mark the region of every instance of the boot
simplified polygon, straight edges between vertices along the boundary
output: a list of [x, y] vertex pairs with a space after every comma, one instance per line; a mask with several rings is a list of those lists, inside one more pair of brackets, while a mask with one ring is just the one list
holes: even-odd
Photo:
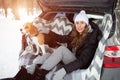
[[48, 71], [44, 69], [42, 69], [36, 68], [34, 74], [34, 79], [32, 80], [45, 80], [45, 78], [46, 74], [50, 71]]
[[27, 70], [23, 67], [22, 66], [20, 70], [14, 78], [16, 79], [14, 80], [33, 80], [33, 76], [31, 74], [27, 73]]
[[33, 77], [34, 76], [26, 72], [28, 71], [23, 67], [22, 66], [20, 70], [16, 75], [16, 76], [12, 78], [8, 78], [0, 79], [1, 80], [34, 80]]
[[5, 79], [0, 79], [1, 80], [17, 80], [14, 78], [3, 78]]

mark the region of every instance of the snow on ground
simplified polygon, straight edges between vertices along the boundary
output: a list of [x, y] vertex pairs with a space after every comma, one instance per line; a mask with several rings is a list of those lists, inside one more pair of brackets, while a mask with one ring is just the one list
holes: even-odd
[[[32, 14], [28, 16], [26, 13], [28, 12], [24, 11], [23, 10], [21, 15], [20, 13], [20, 19], [22, 20], [14, 20], [14, 17], [11, 11], [11, 9], [9, 12], [7, 16], [7, 18], [5, 18], [5, 14], [4, 16], [3, 12], [0, 12], [0, 79], [3, 78], [16, 76], [14, 75], [18, 72], [19, 68], [19, 64], [18, 60], [19, 54], [21, 47], [21, 36], [22, 36], [20, 32], [20, 29], [26, 21], [31, 21], [40, 14], [41, 14], [41, 10], [38, 10], [34, 9], [34, 13], [32, 16]], [[24, 12], [24, 14], [22, 13]]]
[[23, 25], [21, 21], [14, 20], [8, 19], [1, 17], [0, 18], [0, 79], [3, 78], [9, 77], [13, 77], [18, 71], [19, 67], [18, 58], [19, 52], [21, 48], [21, 34], [19, 29], [21, 28], [19, 27], [23, 27], [21, 26]]

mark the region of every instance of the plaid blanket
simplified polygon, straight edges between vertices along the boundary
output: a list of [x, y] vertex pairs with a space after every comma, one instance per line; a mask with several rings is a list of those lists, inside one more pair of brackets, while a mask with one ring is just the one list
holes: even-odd
[[[70, 22], [67, 18], [68, 17], [62, 17], [64, 16], [61, 17], [57, 17], [50, 21], [48, 21], [39, 17], [38, 17], [33, 20], [33, 24], [37, 27], [38, 27], [39, 30], [39, 27], [43, 26], [44, 27], [48, 28], [52, 31], [60, 35], [65, 35], [69, 34], [69, 33], [72, 29], [73, 25], [74, 24]], [[22, 44], [24, 48], [23, 47], [20, 53], [19, 60], [20, 66], [25, 66], [30, 65], [34, 62], [32, 61], [39, 55], [34, 55], [35, 51], [36, 51], [35, 47], [39, 45], [35, 45], [35, 44], [32, 40], [30, 36], [27, 34], [26, 37], [22, 37], [25, 38], [22, 40], [27, 41], [22, 43]], [[38, 52], [41, 54], [42, 52], [43, 51]], [[28, 44], [25, 46], [23, 45]], [[64, 45], [63, 43], [62, 45]]]
[[[38, 55], [33, 54], [36, 52], [36, 46], [32, 40], [29, 35], [23, 35], [22, 38], [22, 48], [20, 52], [19, 59], [19, 66], [23, 66], [26, 67], [27, 65], [31, 65], [33, 61]], [[40, 53], [41, 53], [41, 52], [40, 51]]]
[[39, 55], [35, 55], [30, 53], [26, 53], [24, 56], [20, 57], [19, 61], [19, 65], [22, 66], [27, 67], [25, 66], [30, 65], [34, 62], [32, 61]]

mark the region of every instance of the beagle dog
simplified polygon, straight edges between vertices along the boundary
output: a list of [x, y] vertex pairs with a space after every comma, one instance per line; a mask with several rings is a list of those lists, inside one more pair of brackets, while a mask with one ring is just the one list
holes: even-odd
[[[38, 42], [40, 45], [44, 44], [44, 35], [38, 31], [37, 27], [35, 27], [32, 23], [28, 22], [23, 25], [25, 31], [23, 32], [27, 33], [32, 37], [37, 37], [38, 41]], [[41, 29], [41, 31], [42, 31], [42, 30]]]
[[[39, 32], [37, 28], [37, 27], [32, 24], [31, 22], [28, 22], [23, 25], [23, 28], [20, 29], [20, 30], [22, 34], [26, 34], [30, 35], [31, 38], [34, 43], [35, 43], [37, 50], [35, 54], [35, 55], [39, 54], [40, 50], [41, 47], [41, 49], [43, 54], [47, 53], [46, 52], [45, 50], [45, 46], [44, 41], [45, 43], [44, 37], [44, 33], [43, 35], [42, 31], [47, 30], [43, 28], [39, 29]], [[41, 29], [41, 33], [40, 32]], [[40, 48], [39, 49], [39, 47], [40, 47]]]

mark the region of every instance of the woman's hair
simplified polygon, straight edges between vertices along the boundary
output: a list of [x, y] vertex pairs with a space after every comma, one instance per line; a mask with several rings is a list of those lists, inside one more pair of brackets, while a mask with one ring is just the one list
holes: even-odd
[[72, 39], [73, 37], [72, 43], [71, 41], [72, 48], [78, 47], [78, 45], [81, 46], [83, 40], [84, 40], [88, 33], [88, 27], [86, 26], [84, 31], [83, 31], [81, 35], [78, 31], [77, 31], [75, 27], [74, 26], [71, 34]]

